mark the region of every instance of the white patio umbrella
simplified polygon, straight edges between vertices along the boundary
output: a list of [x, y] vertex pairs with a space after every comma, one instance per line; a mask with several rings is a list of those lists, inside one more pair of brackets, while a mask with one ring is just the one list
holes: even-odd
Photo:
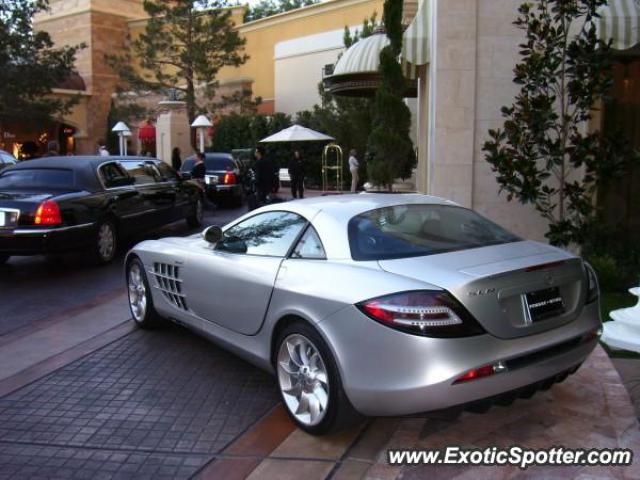
[[324, 134], [302, 126], [296, 124], [261, 140], [260, 143], [292, 142], [313, 141], [331, 141], [336, 140], [332, 137]]

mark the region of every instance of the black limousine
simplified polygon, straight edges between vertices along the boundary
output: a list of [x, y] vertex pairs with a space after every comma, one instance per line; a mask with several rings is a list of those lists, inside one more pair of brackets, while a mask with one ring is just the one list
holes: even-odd
[[23, 162], [0, 172], [0, 264], [15, 255], [54, 254], [87, 249], [98, 264], [106, 264], [114, 258], [119, 239], [185, 218], [190, 227], [201, 227], [203, 212], [202, 193], [198, 186], [191, 182], [182, 180], [173, 168], [158, 160], [147, 157], [50, 157]]

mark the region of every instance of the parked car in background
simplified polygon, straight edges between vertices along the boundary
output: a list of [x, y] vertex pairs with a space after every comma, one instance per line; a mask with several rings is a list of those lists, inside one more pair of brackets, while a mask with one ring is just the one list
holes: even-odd
[[576, 371], [596, 346], [601, 326], [598, 285], [593, 269], [578, 256], [546, 244], [522, 239], [470, 210], [443, 199], [421, 195], [363, 194], [320, 197], [266, 206], [249, 213], [223, 228], [211, 226], [201, 235], [141, 242], [127, 255], [126, 266], [130, 308], [135, 322], [142, 327], [151, 327], [164, 317], [193, 329], [276, 375], [283, 405], [295, 423], [309, 433], [320, 434], [338, 430], [359, 416], [402, 416], [451, 407], [466, 407], [481, 412], [494, 403], [504, 405], [547, 388]]
[[91, 253], [97, 263], [106, 264], [114, 258], [119, 240], [124, 237], [183, 219], [193, 228], [202, 225], [203, 202], [199, 187], [180, 179], [175, 170], [164, 163], [150, 158], [124, 157], [50, 157], [21, 163], [0, 172], [0, 263], [5, 263], [10, 256], [63, 253], [85, 249]]
[[[205, 166], [206, 170], [205, 179], [205, 188], [208, 198], [217, 203], [226, 201], [238, 206], [242, 205], [244, 198], [243, 183], [244, 173], [238, 160], [234, 159], [231, 154], [223, 153], [206, 153], [205, 158]], [[180, 171], [184, 174], [190, 174], [195, 164], [195, 156], [191, 156], [184, 161]]]
[[0, 171], [8, 167], [15, 165], [18, 161], [14, 156], [7, 152], [6, 151], [0, 150]]

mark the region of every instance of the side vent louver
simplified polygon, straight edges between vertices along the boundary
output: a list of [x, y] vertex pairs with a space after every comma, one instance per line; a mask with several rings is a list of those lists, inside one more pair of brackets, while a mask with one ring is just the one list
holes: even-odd
[[182, 288], [182, 281], [180, 278], [180, 267], [172, 265], [155, 262], [153, 273], [157, 281], [158, 287], [169, 301], [177, 307], [186, 311], [188, 309], [185, 295]]

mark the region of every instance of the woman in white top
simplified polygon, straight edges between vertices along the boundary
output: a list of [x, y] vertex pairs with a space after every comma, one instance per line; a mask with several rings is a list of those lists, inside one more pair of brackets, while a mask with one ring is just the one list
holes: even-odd
[[359, 163], [356, 157], [356, 150], [351, 148], [350, 155], [348, 161], [352, 180], [351, 185], [351, 192], [355, 193], [357, 191], [357, 187], [359, 182], [359, 176], [358, 171], [359, 167]]

